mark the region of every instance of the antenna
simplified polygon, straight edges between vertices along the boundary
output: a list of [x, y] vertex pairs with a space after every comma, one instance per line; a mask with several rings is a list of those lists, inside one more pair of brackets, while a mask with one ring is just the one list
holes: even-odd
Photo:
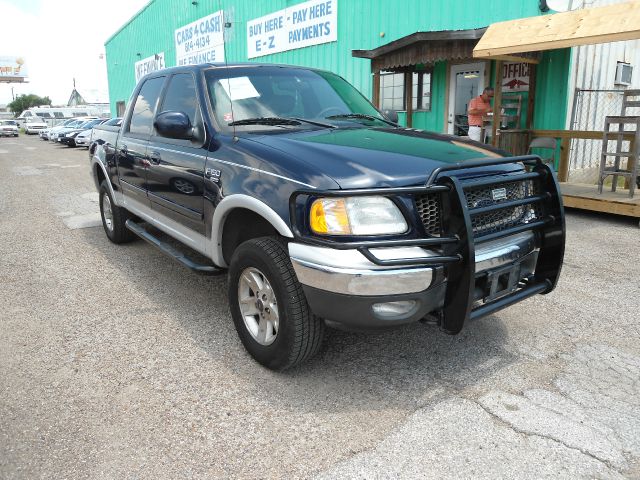
[[[228, 67], [227, 53], [226, 42], [226, 29], [228, 24], [231, 25], [231, 23], [226, 21], [225, 16], [225, 11], [222, 5], [222, 0], [218, 0], [219, 10], [222, 11], [222, 19], [221, 26], [222, 24], [223, 42], [223, 47], [225, 68], [227, 76], [226, 80], [228, 85], [227, 84], [227, 89], [229, 93], [230, 107], [231, 109], [232, 123], [235, 119], [233, 107], [233, 97], [229, 78], [228, 73], [229, 72]], [[236, 136], [236, 127], [237, 126], [233, 125], [233, 137], [234, 141], [239, 140]]]

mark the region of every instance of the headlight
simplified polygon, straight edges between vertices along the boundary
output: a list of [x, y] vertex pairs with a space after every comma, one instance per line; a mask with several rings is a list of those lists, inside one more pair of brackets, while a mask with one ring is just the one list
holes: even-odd
[[311, 229], [315, 234], [334, 235], [371, 235], [398, 234], [406, 232], [408, 228], [406, 221], [397, 206], [389, 198], [378, 196], [366, 197], [321, 198], [314, 201], [311, 207], [310, 216], [310, 223]]

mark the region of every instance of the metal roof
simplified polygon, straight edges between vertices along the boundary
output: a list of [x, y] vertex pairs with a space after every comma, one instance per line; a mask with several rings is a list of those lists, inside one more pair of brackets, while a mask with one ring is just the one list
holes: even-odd
[[449, 30], [425, 32], [417, 32], [406, 36], [372, 50], [352, 50], [352, 56], [362, 58], [368, 58], [372, 60], [372, 70], [376, 71], [381, 70], [398, 68], [420, 64], [430, 65], [438, 61], [471, 58], [474, 46], [483, 35], [487, 28], [479, 28], [463, 30]]

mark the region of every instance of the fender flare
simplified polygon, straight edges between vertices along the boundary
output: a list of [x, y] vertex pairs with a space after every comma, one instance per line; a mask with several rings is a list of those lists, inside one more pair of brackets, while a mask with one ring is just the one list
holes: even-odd
[[237, 208], [249, 210], [259, 215], [272, 225], [280, 235], [289, 238], [293, 238], [294, 236], [288, 224], [270, 207], [265, 203], [251, 196], [243, 194], [234, 194], [224, 198], [215, 208], [212, 220], [211, 241], [211, 257], [216, 265], [227, 267], [228, 266], [224, 260], [222, 250], [222, 237], [226, 220], [230, 212]]
[[95, 155], [92, 158], [92, 164], [91, 173], [95, 184], [98, 191], [100, 190], [100, 183], [98, 182], [98, 178], [96, 170], [97, 168], [101, 169], [104, 176], [107, 181], [108, 186], [111, 197], [116, 205], [117, 206], [121, 206], [120, 196], [116, 194], [114, 190], [108, 174], [105, 167], [100, 158]]

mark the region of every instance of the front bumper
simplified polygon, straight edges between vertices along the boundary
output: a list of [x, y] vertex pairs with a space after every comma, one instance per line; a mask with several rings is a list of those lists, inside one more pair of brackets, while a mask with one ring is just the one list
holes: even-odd
[[[436, 310], [442, 309], [446, 290], [446, 279], [443, 266], [421, 266], [397, 267], [376, 265], [356, 250], [340, 250], [292, 242], [289, 245], [289, 254], [298, 279], [302, 285], [312, 310], [333, 325], [351, 329], [377, 328], [413, 322]], [[521, 262], [517, 281], [533, 273], [538, 251], [535, 234], [529, 231], [492, 241], [479, 246], [475, 253], [475, 271], [477, 283], [474, 293], [475, 300], [482, 300], [490, 289], [485, 278], [492, 272]], [[370, 252], [378, 258], [388, 261], [411, 258], [436, 257], [436, 253], [420, 247], [373, 248]], [[374, 306], [394, 302], [408, 302], [406, 311], [393, 315], [379, 313]]]
[[[441, 328], [448, 333], [458, 333], [466, 321], [488, 315], [531, 296], [550, 292], [556, 285], [562, 265], [565, 238], [564, 215], [558, 184], [552, 170], [536, 156], [471, 161], [435, 170], [424, 187], [385, 188], [365, 190], [317, 191], [296, 192], [291, 197], [290, 208], [294, 238], [289, 247], [292, 263], [313, 311], [331, 324], [349, 328], [373, 328], [416, 321], [431, 312], [437, 312]], [[425, 194], [441, 195], [442, 230], [440, 235], [412, 239], [369, 241], [340, 241], [315, 237], [306, 229], [304, 214], [313, 198], [325, 196], [378, 195], [395, 196]], [[523, 162], [530, 169], [501, 176], [476, 177], [462, 181], [447, 171]], [[520, 197], [498, 201], [490, 204], [469, 200], [479, 188], [499, 193], [515, 182], [534, 182], [537, 187]], [[491, 220], [481, 220], [509, 208], [529, 212], [518, 220], [494, 229]], [[398, 315], [388, 314], [397, 307]]]

